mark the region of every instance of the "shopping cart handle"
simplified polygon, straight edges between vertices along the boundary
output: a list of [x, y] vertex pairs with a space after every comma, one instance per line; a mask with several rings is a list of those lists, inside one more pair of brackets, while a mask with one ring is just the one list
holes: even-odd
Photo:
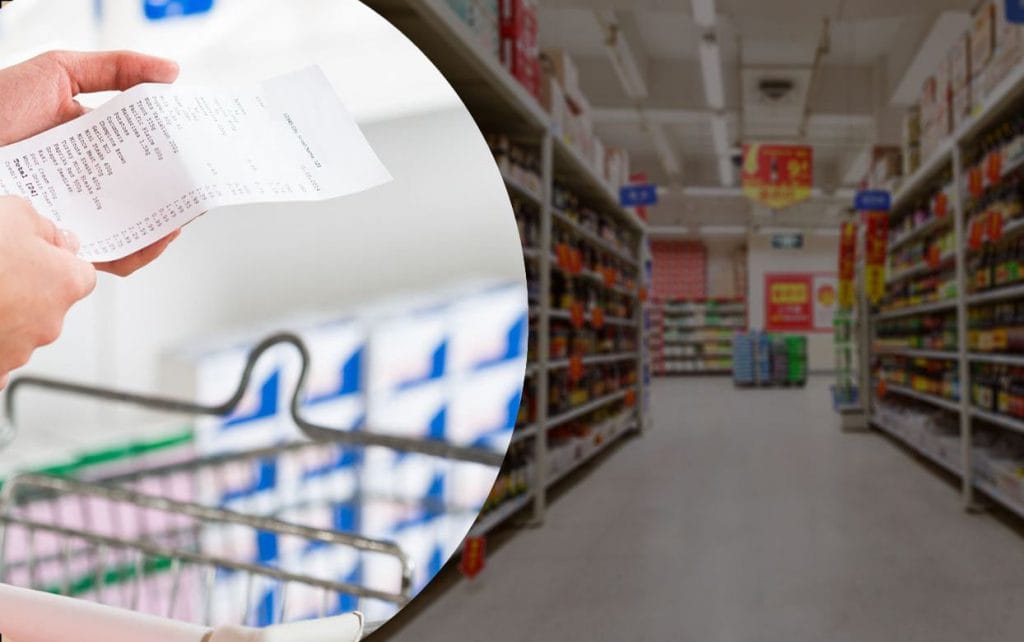
[[363, 624], [362, 613], [354, 612], [340, 616], [281, 625], [260, 629], [254, 629], [234, 626], [218, 628], [204, 642], [358, 642], [362, 636]]

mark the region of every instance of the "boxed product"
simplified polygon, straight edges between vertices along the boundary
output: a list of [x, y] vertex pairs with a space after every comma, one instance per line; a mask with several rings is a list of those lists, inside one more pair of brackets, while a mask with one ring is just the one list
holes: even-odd
[[994, 14], [994, 50], [991, 59], [982, 76], [979, 89], [985, 99], [1018, 67], [1024, 52], [1024, 25], [1013, 23], [1007, 20], [1004, 8], [996, 7]]
[[534, 96], [540, 96], [542, 80], [538, 38], [539, 34], [539, 26], [536, 7], [533, 0], [499, 0], [501, 46], [501, 61], [515, 78]]
[[988, 1], [978, 6], [973, 15], [970, 37], [971, 79], [976, 80], [981, 78], [993, 56], [995, 48], [996, 7], [994, 2]]
[[950, 80], [950, 93], [952, 100], [952, 127], [956, 127], [970, 116], [973, 110], [971, 51], [971, 33], [966, 33], [956, 41], [949, 54]]
[[484, 50], [489, 52], [496, 56], [499, 56], [499, 37], [498, 8], [495, 0], [446, 0], [446, 2], [459, 19], [469, 27]]
[[546, 71], [557, 80], [564, 92], [570, 107], [575, 111], [582, 111], [585, 100], [579, 85], [578, 71], [568, 52], [562, 49], [549, 49], [542, 52], [541, 59]]

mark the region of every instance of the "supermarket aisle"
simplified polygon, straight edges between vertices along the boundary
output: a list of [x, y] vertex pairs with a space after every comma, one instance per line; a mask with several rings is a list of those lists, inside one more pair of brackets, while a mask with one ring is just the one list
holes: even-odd
[[965, 516], [953, 489], [879, 435], [840, 435], [827, 402], [827, 380], [815, 379], [807, 390], [735, 391], [728, 380], [679, 379], [656, 382], [654, 394], [655, 431], [641, 439], [629, 440], [575, 482], [575, 487], [554, 503], [543, 529], [518, 532], [493, 553], [482, 576], [472, 583], [447, 572], [405, 627], [375, 638], [409, 642], [565, 640], [622, 641], [872, 640], [983, 641], [1012, 639], [1024, 628], [1024, 539], [990, 516]]

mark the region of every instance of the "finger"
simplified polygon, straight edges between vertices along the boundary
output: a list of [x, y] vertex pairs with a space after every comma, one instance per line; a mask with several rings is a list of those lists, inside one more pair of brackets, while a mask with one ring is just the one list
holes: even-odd
[[2, 374], [4, 375], [0, 375], [0, 390], [1, 390], [7, 387], [9, 380], [9, 374]]
[[178, 78], [179, 66], [174, 61], [127, 51], [113, 52], [59, 52], [55, 55], [57, 61], [65, 70], [71, 82], [73, 94], [119, 90], [125, 90], [141, 83], [151, 82], [160, 83], [172, 83]]
[[123, 277], [128, 276], [157, 259], [167, 248], [172, 242], [180, 236], [181, 230], [179, 229], [153, 244], [127, 257], [116, 261], [96, 263], [95, 269]]
[[67, 289], [65, 293], [67, 299], [73, 302], [83, 299], [95, 289], [96, 283], [96, 268], [90, 263], [65, 253], [61, 255], [64, 261], [62, 269], [67, 279]]
[[36, 231], [39, 236], [48, 243], [56, 247], [64, 248], [67, 241], [65, 236], [53, 221], [35, 212], [34, 218]]

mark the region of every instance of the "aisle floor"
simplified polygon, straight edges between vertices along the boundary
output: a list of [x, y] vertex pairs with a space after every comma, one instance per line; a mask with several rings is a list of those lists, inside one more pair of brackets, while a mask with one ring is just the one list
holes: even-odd
[[627, 440], [569, 483], [554, 500], [543, 527], [496, 534], [484, 574], [466, 582], [450, 567], [392, 624], [371, 639], [409, 642], [574, 640], [591, 642], [666, 641], [822, 641], [981, 642], [1017, 639], [1024, 627], [1024, 539], [1018, 522], [999, 516], [965, 514], [955, 487], [947, 479], [877, 434], [840, 434], [828, 404], [827, 379], [816, 379], [805, 389], [735, 391], [728, 379], [658, 379], [653, 390], [654, 429], [644, 436]]

